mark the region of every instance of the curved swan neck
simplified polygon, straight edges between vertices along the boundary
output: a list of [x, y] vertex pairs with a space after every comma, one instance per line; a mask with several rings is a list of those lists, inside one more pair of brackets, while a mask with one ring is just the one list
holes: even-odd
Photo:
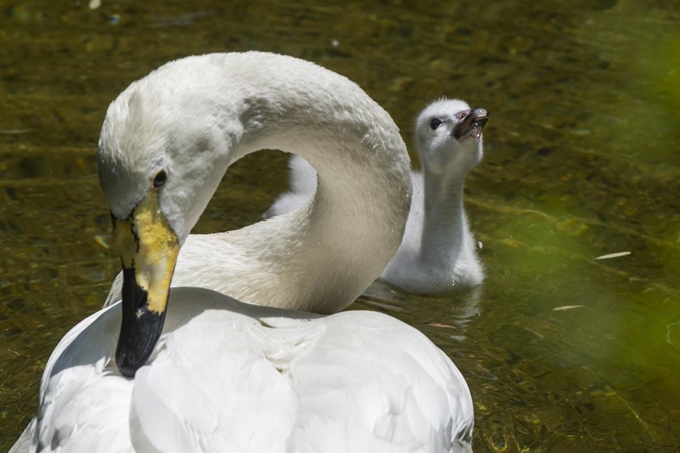
[[[176, 112], [175, 119], [167, 128], [194, 131], [192, 147], [170, 147], [170, 159], [188, 168], [196, 167], [191, 182], [183, 186], [196, 192], [177, 210], [181, 216], [175, 223], [185, 223], [182, 233], [188, 234], [212, 196], [228, 165], [248, 154], [261, 149], [278, 149], [300, 155], [317, 169], [318, 189], [311, 203], [297, 211], [219, 236], [213, 241], [229, 261], [228, 274], [219, 277], [244, 284], [230, 284], [229, 295], [247, 302], [322, 312], [339, 311], [353, 301], [379, 275], [399, 247], [410, 204], [411, 186], [408, 154], [397, 128], [390, 116], [351, 81], [316, 65], [289, 57], [251, 52], [242, 54], [216, 54], [192, 57], [168, 64], [140, 82], [153, 94], [154, 76], [162, 79], [164, 88], [154, 94], [164, 97], [162, 107]], [[219, 272], [219, 263], [211, 263], [212, 273]]]
[[[352, 83], [343, 78], [335, 77], [331, 80], [306, 71], [293, 81], [270, 80], [268, 89], [251, 95], [246, 103], [249, 107], [247, 114], [261, 119], [261, 127], [246, 128], [236, 153], [248, 153], [264, 148], [277, 148], [300, 155], [316, 168], [318, 176], [318, 189], [312, 202], [302, 209], [243, 230], [264, 237], [277, 235], [275, 240], [248, 245], [249, 252], [257, 257], [258, 263], [286, 283], [309, 290], [298, 295], [300, 300], [281, 302], [280, 306], [294, 306], [322, 312], [338, 311], [353, 301], [379, 275], [399, 247], [410, 204], [410, 181], [408, 157], [403, 143], [391, 118]], [[331, 276], [325, 268], [337, 269]]]

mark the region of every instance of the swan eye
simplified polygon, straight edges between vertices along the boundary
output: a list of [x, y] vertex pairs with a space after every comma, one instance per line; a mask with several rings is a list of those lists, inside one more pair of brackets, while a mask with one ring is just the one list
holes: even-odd
[[432, 130], [436, 130], [442, 123], [442, 122], [440, 119], [436, 118], [432, 118], [430, 122], [430, 126]]
[[155, 176], [153, 180], [153, 187], [157, 189], [164, 185], [167, 179], [167, 175], [165, 171], [164, 170], [160, 170]]

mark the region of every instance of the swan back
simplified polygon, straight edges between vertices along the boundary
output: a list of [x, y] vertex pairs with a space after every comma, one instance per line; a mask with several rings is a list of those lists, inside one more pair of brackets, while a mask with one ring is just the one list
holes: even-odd
[[346, 312], [327, 317], [242, 304], [217, 293], [199, 288], [174, 288], [164, 331], [150, 364], [140, 369], [133, 381], [122, 377], [113, 364], [114, 336], [121, 317], [117, 304], [80, 323], [64, 338], [46, 366], [41, 405], [34, 427], [35, 442], [49, 452], [52, 444], [65, 451], [100, 451], [104, 445], [111, 451], [322, 451], [469, 451], [473, 421], [472, 401], [463, 377], [449, 359], [420, 332], [385, 314], [362, 311]]

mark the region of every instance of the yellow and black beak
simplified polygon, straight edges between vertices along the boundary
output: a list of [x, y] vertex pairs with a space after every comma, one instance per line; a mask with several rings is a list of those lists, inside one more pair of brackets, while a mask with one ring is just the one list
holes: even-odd
[[132, 377], [150, 356], [163, 329], [170, 284], [179, 251], [178, 237], [169, 226], [160, 208], [158, 201], [158, 191], [150, 190], [146, 198], [139, 203], [128, 218], [123, 220], [113, 218], [113, 240], [120, 254], [123, 267], [122, 307], [123, 311], [122, 323], [116, 353], [116, 360], [119, 370], [124, 376]]

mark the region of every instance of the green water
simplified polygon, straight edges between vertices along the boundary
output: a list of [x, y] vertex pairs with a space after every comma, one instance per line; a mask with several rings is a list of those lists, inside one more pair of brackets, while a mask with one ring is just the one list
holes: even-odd
[[[462, 98], [491, 112], [485, 135], [485, 159], [467, 179], [467, 207], [487, 271], [486, 283], [475, 291], [448, 298], [413, 297], [376, 283], [354, 307], [386, 311], [420, 329], [450, 355], [467, 379], [476, 405], [475, 451], [624, 452], [677, 452], [680, 446], [680, 152], [680, 4], [657, 0], [495, 1], [382, 1], [372, 6], [359, 2], [314, 3], [193, 1], [149, 2], [103, 0], [101, 8], [91, 11], [85, 2], [13, 1], [0, 3], [0, 451], [10, 447], [36, 409], [39, 378], [51, 350], [70, 327], [101, 306], [119, 263], [109, 246], [110, 220], [97, 181], [95, 159], [98, 132], [108, 103], [132, 81], [170, 59], [197, 53], [256, 49], [285, 53], [317, 62], [352, 78], [392, 114], [406, 136], [410, 136], [412, 118], [428, 101], [444, 95]], [[227, 176], [196, 230], [205, 233], [254, 223], [286, 184], [284, 154], [264, 151], [240, 161]], [[629, 251], [627, 256], [599, 261], [596, 256]]]

